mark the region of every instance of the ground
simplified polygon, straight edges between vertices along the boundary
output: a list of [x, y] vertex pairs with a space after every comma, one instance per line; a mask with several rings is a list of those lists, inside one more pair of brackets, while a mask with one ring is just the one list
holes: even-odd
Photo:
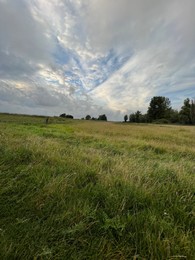
[[50, 118], [47, 125], [44, 117], [23, 116], [0, 114], [0, 259], [172, 259], [195, 259], [195, 127], [183, 126], [118, 123], [78, 120], [70, 120], [58, 118]]

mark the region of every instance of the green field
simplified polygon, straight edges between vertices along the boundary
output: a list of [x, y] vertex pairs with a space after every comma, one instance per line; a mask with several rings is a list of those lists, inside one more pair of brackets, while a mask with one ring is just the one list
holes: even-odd
[[46, 126], [44, 117], [35, 117], [0, 114], [0, 259], [120, 259], [195, 259], [195, 127], [181, 126], [134, 124], [73, 120], [66, 120], [58, 118], [51, 118]]

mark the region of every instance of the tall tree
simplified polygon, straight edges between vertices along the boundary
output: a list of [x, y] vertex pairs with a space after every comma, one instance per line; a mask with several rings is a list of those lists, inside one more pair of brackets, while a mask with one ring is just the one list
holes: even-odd
[[185, 124], [190, 124], [192, 123], [191, 112], [191, 108], [190, 99], [188, 98], [184, 100], [184, 105], [182, 106], [179, 115], [180, 113], [180, 121]]
[[124, 121], [127, 122], [128, 118], [128, 116], [126, 114], [124, 117]]
[[135, 113], [133, 113], [129, 115], [129, 121], [132, 122], [136, 122], [136, 120]]
[[145, 122], [144, 117], [146, 116], [143, 116], [141, 112], [139, 110], [137, 111], [136, 112], [129, 115], [129, 120], [130, 122], [134, 122], [138, 123]]
[[170, 114], [171, 107], [171, 103], [169, 99], [165, 97], [161, 96], [155, 96], [151, 99], [147, 114], [148, 116], [149, 121], [152, 122], [152, 121], [164, 118], [169, 118]]
[[191, 118], [192, 124], [195, 124], [195, 100], [191, 100]]
[[170, 112], [170, 122], [173, 123], [179, 123], [180, 119], [179, 121], [179, 112], [177, 110], [173, 109], [171, 109]]
[[142, 114], [141, 113], [139, 110], [135, 113], [135, 121], [138, 123], [140, 123]]

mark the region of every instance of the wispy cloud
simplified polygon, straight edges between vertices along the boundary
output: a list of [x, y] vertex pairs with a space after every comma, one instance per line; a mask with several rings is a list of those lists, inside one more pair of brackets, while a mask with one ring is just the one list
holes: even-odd
[[39, 0], [32, 0], [28, 1], [22, 0], [0, 0], [0, 111], [40, 114], [59, 114], [63, 112], [72, 113], [77, 117], [82, 117], [89, 113], [95, 116], [101, 113], [106, 113], [110, 119], [120, 119], [124, 113], [128, 113], [137, 109], [145, 111], [152, 96], [157, 95], [165, 95], [170, 97], [175, 108], [181, 106], [184, 98], [195, 96], [195, 78], [194, 74], [195, 64], [195, 33], [194, 29], [195, 23], [193, 12], [195, 5], [194, 0], [164, 0], [160, 1], [152, 0], [118, 0], [114, 1], [96, 0], [57, 0], [53, 1]]

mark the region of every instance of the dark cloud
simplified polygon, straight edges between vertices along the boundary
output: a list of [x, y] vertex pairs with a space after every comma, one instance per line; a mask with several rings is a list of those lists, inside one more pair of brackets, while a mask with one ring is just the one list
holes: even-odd
[[0, 2], [0, 36], [1, 34], [0, 43], [1, 49], [15, 54], [15, 55], [29, 59], [33, 61], [44, 61], [49, 59], [53, 47], [51, 41], [49, 41], [46, 35], [47, 29], [44, 24], [37, 20], [33, 17], [28, 5], [26, 1], [22, 0], [16, 0], [14, 1], [10, 0]]
[[30, 76], [33, 76], [34, 74], [38, 69], [37, 65], [31, 62], [23, 57], [19, 57], [17, 56], [13, 53], [2, 51], [0, 49], [0, 79], [9, 79], [16, 80], [23, 79]]
[[5, 1], [0, 1], [0, 76], [9, 77], [13, 77], [22, 75], [27, 74], [33, 74], [35, 69], [37, 69], [37, 63], [47, 63], [51, 61], [51, 54], [54, 46], [51, 41], [49, 41], [46, 35], [47, 29], [43, 24], [33, 18], [32, 14], [26, 1], [22, 0], [16, 0], [14, 1], [10, 0]]

